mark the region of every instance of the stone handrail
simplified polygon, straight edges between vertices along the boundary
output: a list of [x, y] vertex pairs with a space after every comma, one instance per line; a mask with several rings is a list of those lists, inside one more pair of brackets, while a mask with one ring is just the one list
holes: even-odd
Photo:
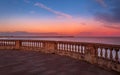
[[120, 45], [101, 44], [97, 43], [91, 43], [77, 42], [61, 41], [55, 41], [39, 40], [0, 40], [0, 49], [4, 49], [4, 50], [8, 49], [15, 50], [28, 50], [39, 51], [47, 53], [57, 54], [61, 55], [70, 56], [70, 57], [84, 61], [86, 61], [90, 63], [103, 68], [109, 70], [114, 70], [120, 72]]

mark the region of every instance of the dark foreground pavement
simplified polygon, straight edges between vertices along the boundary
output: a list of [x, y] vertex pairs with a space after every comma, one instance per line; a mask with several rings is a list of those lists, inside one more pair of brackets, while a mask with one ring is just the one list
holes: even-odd
[[6, 50], [0, 50], [0, 75], [120, 75], [120, 73], [119, 73], [112, 71], [107, 71], [103, 69], [97, 67], [88, 63], [81, 61], [70, 58], [65, 56], [61, 56], [52, 54], [46, 54], [38, 52], [28, 51]]

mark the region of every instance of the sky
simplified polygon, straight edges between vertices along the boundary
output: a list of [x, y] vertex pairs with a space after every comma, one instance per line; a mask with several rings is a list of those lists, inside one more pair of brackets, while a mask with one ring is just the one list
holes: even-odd
[[0, 0], [0, 33], [11, 32], [20, 32], [39, 33], [54, 33], [70, 35], [89, 36], [120, 36], [120, 0]]

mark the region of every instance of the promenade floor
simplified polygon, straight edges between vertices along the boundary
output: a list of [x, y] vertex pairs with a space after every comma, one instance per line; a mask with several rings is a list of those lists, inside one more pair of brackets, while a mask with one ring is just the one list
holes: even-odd
[[20, 50], [22, 51], [12, 50], [0, 50], [0, 75], [120, 75], [120, 73], [119, 73], [112, 71], [107, 71], [103, 69], [90, 64], [89, 63], [74, 59], [73, 59], [69, 57], [56, 55], [54, 54], [46, 54], [38, 52], [30, 51], [24, 51]]

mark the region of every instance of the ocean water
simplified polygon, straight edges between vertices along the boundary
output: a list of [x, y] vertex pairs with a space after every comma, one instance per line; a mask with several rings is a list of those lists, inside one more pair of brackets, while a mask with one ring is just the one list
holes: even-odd
[[65, 37], [67, 38], [0, 38], [1, 39], [7, 39], [12, 40], [10, 39], [15, 40], [46, 40], [59, 41], [70, 41], [83, 42], [93, 43], [97, 43], [110, 44], [120, 45], [120, 37], [79, 37], [69, 38]]

